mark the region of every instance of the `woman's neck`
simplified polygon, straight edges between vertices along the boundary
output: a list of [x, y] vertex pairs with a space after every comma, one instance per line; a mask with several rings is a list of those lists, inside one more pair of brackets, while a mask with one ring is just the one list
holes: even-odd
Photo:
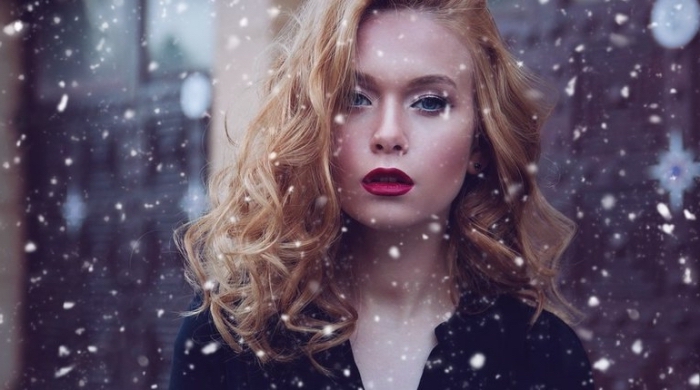
[[453, 310], [454, 304], [451, 300], [451, 290], [453, 285], [450, 279], [447, 264], [447, 243], [444, 226], [436, 221], [420, 227], [398, 231], [378, 231], [356, 223], [350, 225], [343, 238], [339, 260], [348, 261], [347, 276], [352, 286], [351, 298], [358, 310], [371, 312], [382, 310], [397, 318], [407, 318], [427, 311], [445, 313]]

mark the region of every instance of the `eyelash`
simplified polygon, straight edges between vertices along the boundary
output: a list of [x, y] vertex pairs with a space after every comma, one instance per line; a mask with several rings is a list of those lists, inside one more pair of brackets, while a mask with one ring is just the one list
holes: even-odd
[[[414, 108], [423, 113], [430, 115], [438, 114], [444, 112], [446, 108], [450, 107], [451, 105], [447, 99], [443, 97], [435, 95], [426, 95], [422, 96], [419, 96], [415, 102], [411, 104], [410, 108]], [[350, 105], [352, 108], [362, 106], [371, 105], [371, 101], [365, 94], [358, 92], [354, 92], [351, 97], [352, 101]], [[427, 102], [434, 104], [436, 104], [440, 107], [434, 108], [419, 107]]]
[[[412, 106], [410, 107], [418, 109], [421, 112], [428, 114], [438, 114], [444, 112], [450, 105], [449, 101], [445, 98], [440, 96], [432, 95], [425, 95], [419, 97], [417, 101], [410, 105]], [[433, 104], [436, 104], [440, 107], [431, 109], [423, 107], [423, 108], [418, 106], [422, 104], [424, 105], [427, 101]]]
[[354, 108], [355, 107], [359, 107], [364, 105], [366, 104], [358, 104], [357, 100], [360, 98], [367, 102], [371, 105], [371, 102], [369, 98], [365, 95], [357, 91], [352, 93], [350, 100], [350, 106]]

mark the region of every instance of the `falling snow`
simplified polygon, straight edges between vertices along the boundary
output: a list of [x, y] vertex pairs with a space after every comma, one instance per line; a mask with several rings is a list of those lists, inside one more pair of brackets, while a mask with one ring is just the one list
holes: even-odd
[[61, 357], [65, 357], [70, 355], [70, 351], [66, 346], [62, 345], [60, 346], [59, 347], [58, 356]]
[[615, 15], [615, 21], [618, 25], [622, 25], [628, 22], [629, 18], [628, 16], [624, 14], [619, 13]]
[[663, 232], [669, 235], [672, 235], [675, 229], [675, 225], [671, 224], [662, 224], [660, 228]]
[[599, 299], [595, 296], [591, 296], [588, 301], [588, 306], [592, 307], [596, 307], [600, 305], [600, 303]]
[[610, 368], [611, 364], [609, 360], [605, 358], [601, 358], [593, 363], [593, 368], [600, 371], [605, 372]]
[[672, 216], [670, 211], [667, 205], [663, 203], [658, 203], [657, 206], [657, 210], [662, 217], [667, 220], [671, 220]]
[[74, 366], [68, 366], [58, 369], [55, 373], [55, 378], [59, 378], [64, 376], [71, 372], [73, 370]]
[[616, 198], [611, 194], [607, 194], [601, 199], [601, 203], [602, 207], [606, 210], [610, 210], [614, 208], [617, 202]]
[[36, 251], [37, 249], [37, 248], [36, 244], [30, 241], [26, 243], [24, 249], [26, 253], [31, 253]]
[[470, 358], [469, 362], [472, 368], [476, 370], [483, 368], [484, 365], [486, 361], [486, 357], [481, 353], [476, 353]]
[[67, 94], [63, 94], [57, 106], [57, 111], [60, 112], [64, 112], [67, 106], [68, 102], [68, 96]]
[[575, 94], [577, 77], [572, 77], [567, 84], [565, 91], [568, 96], [572, 96]]
[[268, 16], [271, 18], [275, 18], [280, 15], [281, 10], [280, 9], [279, 7], [272, 7], [267, 9]]
[[629, 86], [625, 86], [621, 89], [620, 93], [622, 97], [626, 99], [630, 97], [630, 91]]
[[[112, 340], [128, 340], [130, 357], [119, 367], [137, 387], [156, 389], [164, 385], [149, 382], [169, 360], [159, 332], [154, 351], [144, 351], [142, 334], [175, 326], [189, 298], [183, 287], [181, 261], [170, 237], [173, 227], [201, 216], [209, 207], [204, 175], [210, 156], [204, 156], [206, 135], [226, 114], [232, 130], [242, 126], [233, 108], [253, 103], [230, 85], [232, 79], [253, 90], [260, 75], [240, 65], [258, 43], [257, 29], [268, 34], [286, 19], [287, 8], [263, 6], [257, 15], [238, 0], [218, 4], [235, 10], [217, 40], [216, 55], [236, 59], [223, 64], [186, 62], [193, 50], [180, 33], [164, 34], [162, 43], [147, 34], [154, 17], [167, 24], [179, 17], [198, 27], [202, 20], [217, 20], [218, 7], [204, 12], [209, 19], [191, 19], [197, 10], [192, 1], [155, 1], [156, 15], [119, 11], [128, 1], [85, 2], [85, 15], [75, 16], [57, 7], [47, 14], [44, 2], [25, 2], [0, 25], [0, 55], [4, 59], [10, 45], [21, 43], [41, 69], [7, 69], [4, 80], [12, 80], [48, 109], [41, 121], [29, 109], [12, 137], [0, 140], [10, 151], [1, 153], [2, 175], [22, 173], [21, 216], [0, 221], [2, 232], [19, 233], [15, 250], [25, 257], [27, 296], [39, 296], [46, 308], [26, 315], [26, 321], [3, 305], [0, 330], [21, 327], [47, 347], [40, 352], [57, 361], [35, 375], [55, 381], [55, 388], [96, 388], [116, 380], [108, 365], [99, 372], [78, 363], [81, 358], [95, 360], [94, 367], [105, 367], [104, 356], [116, 353]], [[527, 166], [527, 172], [543, 182], [549, 200], [579, 225], [572, 252], [562, 260], [562, 288], [585, 314], [579, 331], [596, 369], [609, 381], [599, 388], [669, 388], [700, 387], [699, 363], [688, 354], [697, 343], [695, 300], [698, 292], [697, 194], [700, 177], [696, 123], [690, 120], [697, 97], [692, 49], [665, 50], [653, 40], [659, 25], [649, 19], [652, 3], [587, 1], [584, 7], [560, 1], [540, 0], [532, 4], [500, 1], [502, 9], [527, 16], [533, 6], [547, 23], [532, 23], [525, 38], [505, 27], [510, 46], [515, 48], [516, 65], [542, 74], [562, 95], [543, 134], [543, 159]], [[196, 71], [208, 76], [208, 85], [233, 92], [216, 113], [206, 107], [191, 119], [184, 112], [176, 88]], [[417, 237], [426, 243], [453, 231], [436, 217], [423, 225]], [[321, 212], [335, 206], [335, 195], [321, 195], [309, 206]], [[522, 199], [522, 185], [505, 183], [497, 196]], [[480, 352], [466, 358], [475, 371], [484, 368], [487, 358]], [[401, 259], [410, 248], [397, 243], [386, 251], [391, 259]], [[267, 150], [270, 166], [296, 158]], [[211, 356], [224, 345], [214, 342], [192, 349]], [[143, 29], [123, 40], [139, 43], [124, 50], [115, 35]], [[513, 254], [513, 266], [529, 272], [530, 262]], [[309, 190], [296, 183], [281, 189], [295, 196]], [[484, 118], [497, 118], [498, 106], [481, 107]], [[334, 125], [346, 125], [347, 113], [331, 115]], [[44, 29], [47, 35], [40, 37], [55, 47], [38, 47], [37, 31]], [[213, 279], [203, 282], [204, 291], [216, 291], [219, 282]], [[317, 280], [307, 285], [314, 294], [325, 290]], [[50, 342], [43, 339], [42, 328], [60, 336]], [[298, 253], [308, 248], [307, 241], [292, 241]], [[38, 121], [44, 128], [31, 128], [23, 122]], [[86, 312], [96, 313], [94, 322], [85, 322]], [[332, 336], [335, 328], [326, 325], [322, 334]], [[104, 377], [105, 384], [90, 382], [93, 377]], [[470, 64], [459, 64], [459, 71], [470, 71]], [[222, 263], [234, 256], [218, 254]], [[11, 121], [2, 116], [0, 123], [9, 127]], [[135, 60], [122, 54], [141, 53]], [[346, 235], [352, 225], [339, 228]], [[673, 337], [680, 327], [684, 337]], [[261, 23], [276, 23], [272, 30]], [[638, 372], [650, 372], [643, 380]], [[654, 384], [636, 383], [655, 379]], [[341, 373], [350, 378], [350, 368]]]
[[14, 36], [15, 34], [19, 34], [23, 29], [24, 28], [24, 24], [22, 21], [18, 20], [8, 24], [3, 28], [3, 32], [7, 35], [10, 36]]
[[692, 272], [690, 268], [686, 268], [684, 271], [683, 278], [683, 283], [687, 285], [693, 284]]
[[209, 355], [215, 353], [221, 346], [221, 344], [217, 342], [210, 342], [201, 349], [201, 353], [205, 355]]
[[643, 349], [643, 345], [641, 340], [638, 339], [633, 342], [631, 349], [634, 353], [638, 355], [642, 353]]
[[688, 381], [689, 383], [690, 384], [697, 387], [698, 386], [700, 386], [700, 373], [695, 373], [697, 374], [692, 375]]

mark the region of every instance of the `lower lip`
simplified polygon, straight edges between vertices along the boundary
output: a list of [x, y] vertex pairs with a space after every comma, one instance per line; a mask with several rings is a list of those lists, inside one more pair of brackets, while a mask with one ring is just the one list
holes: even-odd
[[374, 182], [370, 183], [362, 183], [363, 188], [371, 194], [379, 196], [399, 196], [403, 195], [407, 193], [413, 188], [412, 184], [401, 183], [393, 182], [395, 183], [381, 182]]

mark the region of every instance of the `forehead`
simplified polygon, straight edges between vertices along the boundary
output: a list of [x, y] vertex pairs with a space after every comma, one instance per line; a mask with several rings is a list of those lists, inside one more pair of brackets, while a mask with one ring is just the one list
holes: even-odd
[[374, 12], [366, 17], [360, 26], [358, 33], [358, 43], [356, 57], [356, 64], [362, 72], [367, 68], [390, 66], [393, 71], [411, 70], [434, 73], [439, 72], [453, 75], [465, 73], [472, 68], [471, 54], [466, 42], [451, 30], [444, 26], [429, 12], [412, 10], [384, 10]]

